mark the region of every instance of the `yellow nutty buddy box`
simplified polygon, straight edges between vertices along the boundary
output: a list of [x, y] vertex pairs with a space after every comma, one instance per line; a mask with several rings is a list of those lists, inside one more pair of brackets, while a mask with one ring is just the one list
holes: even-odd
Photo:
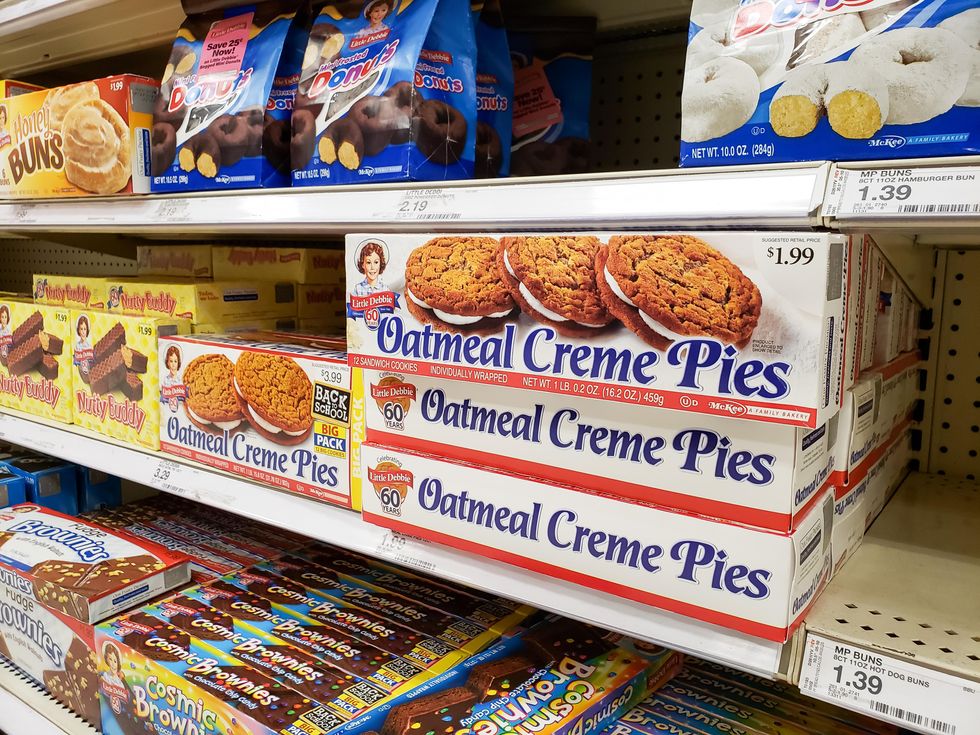
[[35, 304], [27, 297], [0, 296], [0, 404], [46, 418], [68, 423], [72, 422], [72, 391], [69, 310], [59, 307]]
[[191, 325], [185, 320], [125, 316], [94, 310], [71, 310], [70, 317], [75, 424], [130, 443], [155, 450], [159, 448], [158, 337], [186, 333]]
[[108, 279], [100, 277], [69, 276], [45, 274], [35, 274], [33, 278], [33, 293], [35, 303], [60, 306], [67, 308], [92, 309], [105, 309], [104, 296]]
[[128, 75], [119, 75], [52, 89], [26, 93], [0, 102], [4, 114], [0, 115], [0, 142], [0, 196], [17, 198], [62, 197], [124, 193], [145, 193], [149, 191], [150, 137], [153, 104], [159, 84], [150, 78]]
[[213, 270], [215, 279], [257, 279], [275, 281], [291, 281], [302, 284], [344, 284], [344, 253], [342, 249], [332, 249], [238, 246], [215, 246], [212, 251]]

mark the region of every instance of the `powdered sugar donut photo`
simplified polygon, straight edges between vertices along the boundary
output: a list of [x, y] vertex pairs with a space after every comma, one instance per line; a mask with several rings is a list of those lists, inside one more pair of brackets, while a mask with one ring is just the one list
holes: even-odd
[[947, 19], [940, 23], [938, 27], [952, 32], [962, 39], [971, 49], [973, 64], [969, 79], [964, 92], [956, 102], [956, 105], [974, 107], [980, 106], [980, 8], [972, 8]]
[[841, 53], [851, 48], [856, 40], [866, 33], [866, 29], [858, 13], [846, 13], [815, 21], [799, 27], [796, 31], [794, 41], [794, 50], [790, 58], [790, 66], [797, 67], [812, 63], [829, 54], [836, 52]]
[[729, 22], [724, 22], [702, 29], [691, 41], [688, 48], [687, 64], [698, 66], [720, 57], [731, 57], [747, 63], [761, 76], [776, 60], [780, 51], [779, 34], [768, 34], [755, 38], [732, 41], [729, 32]]
[[949, 30], [938, 28], [905, 28], [888, 31], [866, 42], [855, 49], [850, 58], [851, 62], [879, 72], [887, 82], [889, 93], [889, 111], [885, 123], [902, 125], [924, 122], [948, 111], [964, 93], [973, 68], [972, 50], [959, 36]]
[[681, 137], [683, 141], [696, 142], [714, 139], [732, 132], [747, 122], [757, 108], [760, 92], [760, 82], [756, 71], [748, 64], [735, 58], [725, 56], [708, 62], [688, 72], [685, 77], [682, 95], [682, 122]]
[[739, 0], [693, 0], [691, 12], [691, 21], [702, 28], [706, 28], [720, 23], [729, 24], [739, 7]]

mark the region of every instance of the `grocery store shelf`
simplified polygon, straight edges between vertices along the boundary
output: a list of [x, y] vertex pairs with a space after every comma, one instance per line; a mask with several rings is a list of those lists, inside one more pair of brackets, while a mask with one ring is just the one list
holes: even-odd
[[[870, 657], [881, 655], [921, 680], [947, 680], [970, 704], [961, 706], [962, 712], [924, 713], [959, 725], [956, 733], [977, 733], [980, 720], [980, 538], [975, 523], [980, 514], [980, 482], [954, 479], [936, 475], [912, 474], [870, 530], [858, 552], [835, 577], [809, 613], [806, 623], [807, 635], [844, 643]], [[905, 700], [904, 707], [915, 714], [930, 705], [929, 696], [920, 702]], [[936, 702], [941, 694], [934, 683], [931, 695]], [[939, 728], [918, 728], [923, 732], [944, 732]], [[803, 680], [809, 674], [804, 663]]]
[[73, 714], [35, 684], [21, 674], [7, 662], [0, 658], [0, 730], [7, 735], [96, 735], [100, 732]]
[[7, 409], [0, 416], [0, 438], [136, 482], [373, 556], [420, 569], [453, 581], [521, 601], [770, 678], [786, 678], [796, 663], [802, 639], [783, 645], [747, 636], [545, 576], [369, 525], [354, 512], [317, 503], [192, 463], [177, 462], [170, 455], [139, 451], [75, 427], [42, 423]]
[[821, 224], [819, 213], [830, 169], [828, 162], [755, 168], [738, 167], [526, 179], [410, 185], [371, 185], [230, 193], [71, 199], [0, 203], [0, 231], [18, 232], [49, 231], [168, 233], [268, 234], [301, 233], [342, 235], [355, 230], [392, 231], [503, 229], [581, 229], [661, 227], [742, 226], [759, 228], [815, 226]]

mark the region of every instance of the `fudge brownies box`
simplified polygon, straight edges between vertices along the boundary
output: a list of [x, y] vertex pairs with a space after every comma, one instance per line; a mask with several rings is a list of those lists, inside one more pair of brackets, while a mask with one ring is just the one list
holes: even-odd
[[616, 497], [367, 443], [363, 444], [361, 460], [367, 483], [362, 499], [364, 520], [387, 528], [434, 541], [654, 607], [777, 642], [786, 642], [829, 577], [833, 491], [824, 491], [806, 517], [800, 519], [791, 533], [776, 532], [623, 500]]
[[915, 158], [975, 154], [980, 150], [974, 132], [980, 122], [980, 68], [974, 63], [977, 43], [975, 0], [937, 0], [928, 4], [906, 0], [862, 0], [858, 2], [785, 3], [780, 0], [761, 0], [751, 3], [719, 3], [712, 0], [693, 1], [681, 104], [680, 166], [707, 166], [815, 160], [859, 160]]
[[0, 510], [0, 591], [4, 613], [0, 622], [0, 653], [97, 729], [101, 726], [93, 623], [127, 609], [189, 581], [187, 559], [123, 533], [33, 505], [20, 505]]
[[159, 430], [160, 407], [158, 388], [157, 347], [159, 338], [167, 335], [188, 332], [188, 320], [129, 316], [93, 310], [72, 310], [70, 316], [73, 390], [74, 396], [74, 423], [130, 444], [155, 450], [159, 448]]
[[210, 278], [214, 275], [212, 267], [212, 246], [208, 244], [161, 243], [137, 246], [137, 273], [141, 276], [176, 276], [192, 278]]
[[138, 277], [130, 278], [106, 279], [103, 297], [108, 312], [139, 316], [187, 319], [195, 323], [207, 323], [231, 320], [289, 317], [297, 315], [295, 284], [258, 281], [220, 281], [172, 278]]
[[536, 235], [349, 235], [347, 239], [347, 303], [350, 360], [353, 367], [504, 386], [660, 408], [817, 428], [840, 409], [842, 388], [848, 237], [836, 234], [772, 232], [705, 232], [695, 233]]
[[344, 254], [341, 249], [245, 246], [216, 246], [212, 252], [215, 279], [228, 280], [265, 280], [294, 282], [300, 284], [344, 284]]
[[68, 276], [48, 274], [35, 274], [33, 278], [33, 294], [35, 303], [78, 309], [104, 309], [107, 278], [100, 277]]
[[29, 298], [17, 299], [0, 296], [0, 405], [20, 410], [42, 418], [71, 423], [73, 414], [69, 309], [32, 303]]
[[351, 398], [360, 375], [348, 367], [346, 353], [314, 345], [307, 339], [282, 333], [247, 333], [240, 336], [202, 336], [161, 339], [160, 388], [158, 400], [162, 407], [160, 439], [164, 451], [205, 463], [235, 474], [315, 499], [348, 507], [359, 508], [359, 477], [351, 474], [350, 459], [362, 430], [353, 425]]
[[639, 502], [646, 502], [781, 531], [791, 530], [796, 519], [804, 517], [828, 481], [833, 468], [837, 415], [815, 429], [778, 424], [757, 424], [749, 432], [739, 419], [711, 416], [696, 417], [681, 411], [661, 411], [654, 416], [648, 406], [612, 403], [544, 392], [531, 395], [521, 389], [484, 385], [477, 390], [467, 383], [414, 374], [366, 371], [364, 380], [367, 440], [374, 442], [569, 484]]
[[7, 122], [0, 136], [0, 196], [7, 198], [73, 197], [91, 195], [145, 193], [149, 191], [150, 138], [153, 100], [159, 85], [154, 79], [126, 74], [16, 96], [3, 102]]

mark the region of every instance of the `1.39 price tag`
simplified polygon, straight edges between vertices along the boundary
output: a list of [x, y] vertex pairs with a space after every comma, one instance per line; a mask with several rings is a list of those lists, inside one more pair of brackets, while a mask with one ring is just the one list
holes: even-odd
[[823, 215], [844, 218], [857, 216], [961, 216], [980, 214], [980, 167], [967, 166], [912, 169], [879, 169], [855, 170], [837, 169], [831, 183]]

